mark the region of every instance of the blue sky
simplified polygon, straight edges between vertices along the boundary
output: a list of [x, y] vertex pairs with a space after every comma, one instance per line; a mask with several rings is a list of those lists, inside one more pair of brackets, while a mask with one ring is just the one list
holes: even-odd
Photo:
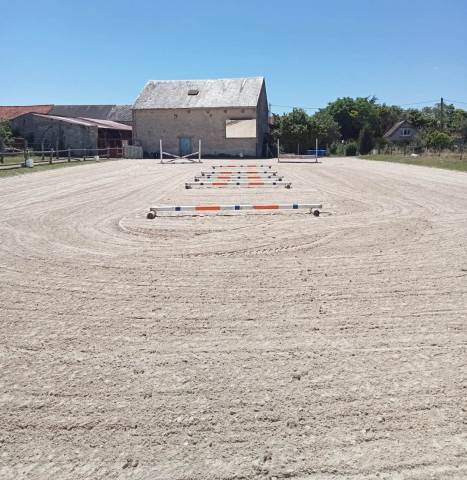
[[103, 0], [27, 0], [20, 2], [0, 0], [0, 104], [57, 103], [132, 103], [148, 79], [214, 78], [262, 75], [266, 77], [269, 100], [277, 113], [286, 109], [275, 105], [319, 107], [340, 96], [374, 96], [390, 104], [411, 104], [434, 100], [441, 96], [466, 103], [457, 105], [467, 108], [467, 0], [393, 0], [386, 2], [375, 0], [290, 0], [286, 1], [204, 0], [195, 1]]

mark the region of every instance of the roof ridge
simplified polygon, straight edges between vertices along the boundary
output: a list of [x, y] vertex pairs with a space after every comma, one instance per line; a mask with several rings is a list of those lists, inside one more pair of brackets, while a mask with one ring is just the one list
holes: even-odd
[[196, 79], [152, 79], [147, 81], [147, 83], [154, 82], [192, 82], [201, 81], [199, 82], [211, 81], [216, 82], [214, 81], [230, 80], [234, 80], [257, 79], [263, 79], [266, 77], [262, 76], [248, 76], [244, 77], [230, 77], [214, 78], [208, 79], [210, 78]]
[[10, 108], [35, 107], [48, 106], [52, 106], [55, 104], [51, 104], [47, 103], [49, 104], [35, 104], [17, 105], [0, 105], [0, 108]]

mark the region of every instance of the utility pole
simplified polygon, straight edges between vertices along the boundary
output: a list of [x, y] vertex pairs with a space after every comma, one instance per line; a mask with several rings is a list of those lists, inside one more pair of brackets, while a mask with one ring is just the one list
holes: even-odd
[[443, 97], [441, 97], [440, 102], [440, 108], [441, 126], [441, 130], [444, 130], [444, 101]]

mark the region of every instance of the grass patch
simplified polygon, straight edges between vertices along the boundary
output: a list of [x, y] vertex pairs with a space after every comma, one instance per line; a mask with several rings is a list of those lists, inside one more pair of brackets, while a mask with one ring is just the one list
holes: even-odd
[[69, 162], [50, 164], [36, 165], [32, 168], [27, 168], [25, 167], [13, 169], [0, 170], [0, 178], [5, 177], [9, 177], [21, 175], [29, 173], [33, 173], [37, 172], [77, 166], [87, 164], [101, 163], [103, 161], [88, 160], [80, 162], [77, 161], [68, 163]]
[[459, 154], [448, 153], [439, 155], [435, 154], [423, 154], [416, 157], [412, 157], [409, 155], [386, 155], [382, 154], [361, 156], [360, 158], [369, 160], [382, 161], [397, 163], [401, 163], [438, 168], [452, 170], [467, 172], [467, 153], [462, 161]]

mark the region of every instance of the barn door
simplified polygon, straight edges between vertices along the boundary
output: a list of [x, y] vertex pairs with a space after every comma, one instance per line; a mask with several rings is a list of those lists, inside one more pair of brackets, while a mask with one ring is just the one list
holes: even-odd
[[188, 155], [192, 153], [192, 139], [189, 137], [180, 137], [179, 140], [179, 155], [182, 156]]

